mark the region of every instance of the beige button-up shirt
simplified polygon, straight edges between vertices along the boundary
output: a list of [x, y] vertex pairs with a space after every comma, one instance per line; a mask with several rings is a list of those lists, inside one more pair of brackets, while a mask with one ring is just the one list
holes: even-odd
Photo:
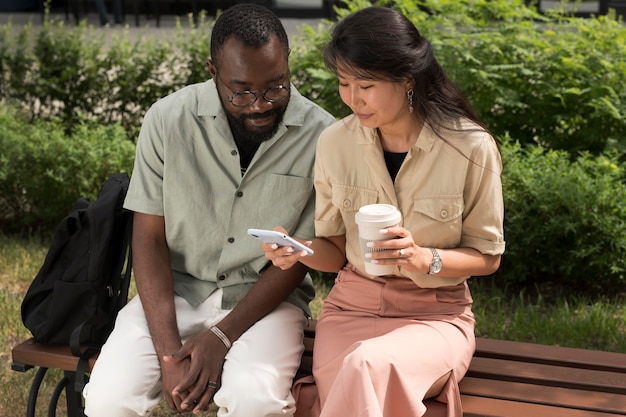
[[[321, 135], [317, 145], [315, 170], [316, 204], [315, 224], [317, 236], [346, 235], [348, 262], [365, 275], [363, 258], [360, 251], [355, 215], [361, 206], [376, 203], [391, 204], [399, 208], [403, 216], [402, 226], [410, 231], [416, 244], [427, 247], [442, 248], [471, 247], [484, 254], [503, 254], [505, 247], [503, 228], [504, 209], [501, 182], [502, 160], [493, 137], [483, 131], [447, 132], [445, 141], [438, 137], [428, 125], [424, 126], [415, 144], [409, 151], [398, 173], [394, 184], [387, 170], [382, 147], [376, 131], [362, 126], [355, 116], [351, 115], [329, 127]], [[407, 276], [423, 289], [459, 284], [469, 277], [454, 279], [404, 271], [398, 268], [396, 274]], [[466, 120], [463, 128], [478, 128]]]

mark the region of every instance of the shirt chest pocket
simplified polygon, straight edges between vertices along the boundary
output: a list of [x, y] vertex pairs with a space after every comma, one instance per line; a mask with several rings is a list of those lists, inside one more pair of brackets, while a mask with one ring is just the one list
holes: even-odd
[[313, 193], [313, 182], [312, 178], [301, 177], [277, 174], [272, 174], [267, 177], [264, 185], [262, 194], [252, 202], [254, 210], [250, 211], [257, 214], [256, 224], [263, 226], [253, 226], [261, 228], [271, 226], [270, 228], [280, 225], [284, 227], [288, 230], [292, 230], [299, 222], [307, 204]]
[[333, 184], [332, 189], [332, 204], [344, 214], [351, 214], [351, 217], [354, 218], [355, 212], [365, 205], [377, 203], [378, 197], [378, 191], [362, 188], [344, 185], [339, 185]]
[[409, 214], [412, 218], [406, 219], [405, 225], [410, 225], [413, 236], [417, 244], [421, 246], [433, 246], [443, 248], [457, 247], [460, 243], [462, 231], [462, 217], [464, 204], [462, 195], [447, 195], [441, 196], [424, 196], [416, 197], [413, 202], [413, 211]]

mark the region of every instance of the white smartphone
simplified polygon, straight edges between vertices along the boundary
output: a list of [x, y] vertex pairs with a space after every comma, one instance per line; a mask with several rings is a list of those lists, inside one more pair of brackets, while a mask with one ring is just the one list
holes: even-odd
[[305, 251], [309, 255], [313, 255], [314, 251], [310, 248], [305, 245], [286, 235], [280, 232], [271, 230], [257, 229], [248, 229], [247, 232], [250, 235], [266, 243], [274, 243], [280, 246], [291, 246], [297, 250], [301, 250]]

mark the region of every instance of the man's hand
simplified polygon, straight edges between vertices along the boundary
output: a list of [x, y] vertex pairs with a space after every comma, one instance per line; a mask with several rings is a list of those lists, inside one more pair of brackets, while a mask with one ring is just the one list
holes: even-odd
[[177, 362], [169, 361], [161, 362], [162, 380], [162, 391], [169, 408], [178, 412], [184, 411], [181, 406], [185, 396], [173, 396], [172, 393], [177, 385], [185, 376], [188, 372], [190, 360], [182, 360]]
[[[169, 365], [189, 364], [185, 374], [179, 379], [179, 383], [169, 391], [178, 411], [188, 411], [193, 408], [193, 412], [197, 413], [207, 410], [220, 383], [222, 371], [227, 349], [223, 342], [212, 332], [206, 331], [196, 336], [184, 344], [182, 348], [168, 356], [163, 357], [164, 362]], [[164, 383], [164, 393], [166, 388]]]

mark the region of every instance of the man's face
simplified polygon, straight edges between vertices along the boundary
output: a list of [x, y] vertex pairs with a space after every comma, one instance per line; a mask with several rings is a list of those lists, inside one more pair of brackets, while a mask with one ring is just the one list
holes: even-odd
[[290, 84], [287, 53], [276, 36], [272, 36], [269, 43], [260, 48], [252, 48], [244, 45], [233, 36], [225, 42], [217, 63], [209, 62], [209, 68], [215, 81], [219, 96], [234, 134], [238, 138], [254, 142], [260, 142], [270, 139], [277, 130], [289, 101]]

